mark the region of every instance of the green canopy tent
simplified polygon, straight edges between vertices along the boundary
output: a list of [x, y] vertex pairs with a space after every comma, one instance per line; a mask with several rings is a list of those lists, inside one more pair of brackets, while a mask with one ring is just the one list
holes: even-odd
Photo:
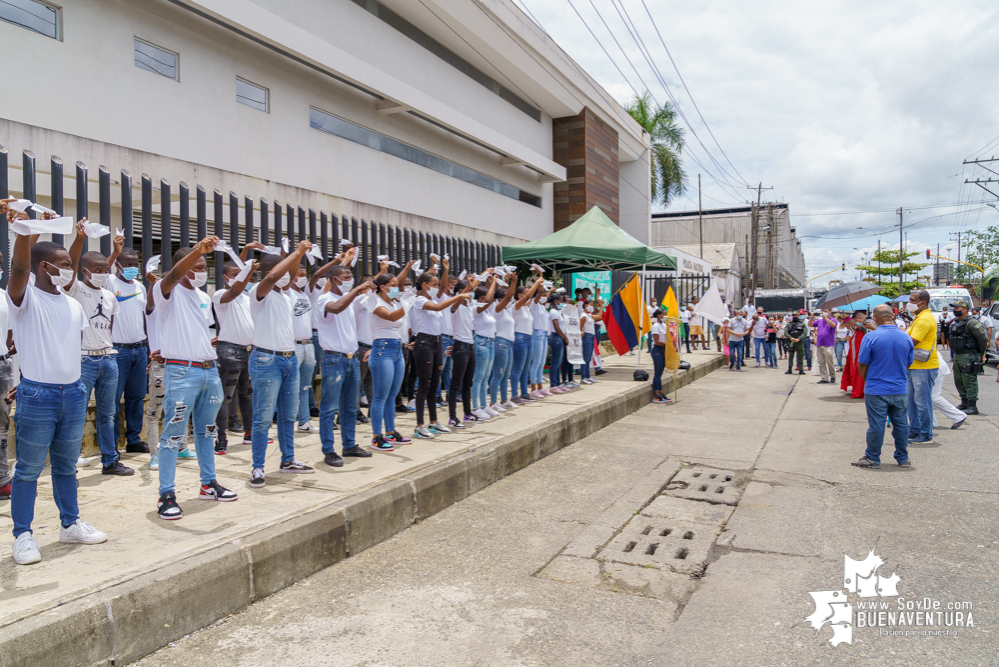
[[677, 270], [676, 258], [658, 251], [640, 242], [611, 221], [599, 207], [595, 206], [568, 227], [537, 240], [503, 248], [502, 257], [505, 262], [522, 261], [536, 263], [554, 272], [595, 271], [642, 271], [646, 269], [667, 270]]

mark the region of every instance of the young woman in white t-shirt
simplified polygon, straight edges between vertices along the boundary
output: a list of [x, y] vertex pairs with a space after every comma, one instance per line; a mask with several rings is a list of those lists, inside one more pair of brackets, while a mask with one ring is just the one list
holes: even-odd
[[583, 312], [581, 317], [582, 345], [582, 350], [584, 362], [580, 368], [581, 384], [593, 384], [598, 382], [591, 377], [590, 368], [590, 363], [594, 352], [596, 329], [595, 323], [602, 321], [602, 313], [597, 310], [592, 301], [581, 301], [579, 305]]
[[536, 295], [531, 305], [531, 312], [533, 320], [533, 328], [531, 340], [531, 355], [529, 377], [532, 397], [542, 399], [552, 395], [552, 393], [544, 387], [544, 379], [543, 372], [548, 353], [548, 337], [550, 330], [550, 323], [546, 306], [548, 300], [554, 293], [553, 289], [546, 293], [542, 288]]
[[669, 399], [663, 396], [661, 377], [665, 367], [665, 345], [670, 344], [668, 330], [663, 321], [664, 312], [658, 308], [654, 313], [655, 321], [651, 330], [653, 344], [651, 353], [654, 365], [654, 375], [652, 384], [654, 395], [653, 402], [660, 403], [669, 403]]
[[495, 296], [497, 285], [495, 275], [489, 275], [486, 287], [480, 286], [474, 291], [475, 299], [473, 303], [474, 312], [473, 327], [475, 351], [475, 370], [472, 389], [473, 407], [473, 414], [483, 421], [500, 414], [488, 408], [487, 391], [495, 353], [496, 320], [492, 310], [492, 304]]
[[541, 291], [542, 284], [540, 271], [536, 271], [535, 283], [531, 287], [517, 286], [516, 291], [516, 300], [513, 307], [515, 334], [511, 375], [511, 401], [517, 405], [521, 405], [538, 399], [531, 395], [529, 387], [530, 373], [531, 347], [534, 317], [531, 311], [532, 302], [535, 295]]
[[551, 350], [551, 361], [549, 367], [549, 378], [550, 386], [549, 391], [554, 394], [568, 393], [570, 390], [563, 384], [562, 375], [562, 367], [568, 339], [563, 329], [563, 320], [560, 312], [564, 302], [562, 293], [554, 293], [550, 299], [551, 308], [548, 314], [551, 327], [551, 332], [549, 336], [549, 346]]
[[375, 279], [375, 294], [377, 298], [370, 314], [370, 321], [373, 340], [368, 362], [372, 377], [374, 395], [371, 400], [370, 415], [373, 433], [372, 448], [381, 451], [391, 451], [397, 445], [408, 444], [412, 441], [396, 431], [394, 401], [403, 383], [406, 367], [403, 351], [404, 337], [408, 339], [406, 312], [402, 304], [400, 285], [404, 280], [413, 262], [409, 261], [397, 277], [386, 272]]
[[[462, 301], [471, 300], [471, 295], [465, 292], [439, 301], [439, 278], [430, 272], [419, 275], [416, 281], [417, 296], [410, 312], [413, 331], [416, 338], [412, 353], [418, 379], [416, 394], [416, 408], [417, 422], [414, 437], [432, 439], [437, 434], [451, 433], [450, 429], [438, 422], [435, 398], [443, 365], [441, 339], [447, 310]], [[429, 410], [430, 426], [424, 424], [424, 407]], [[443, 280], [447, 279], [448, 265], [446, 259]], [[431, 399], [427, 405], [428, 395]]]
[[496, 292], [499, 300], [494, 303], [493, 312], [496, 319], [496, 336], [494, 340], [494, 360], [489, 382], [490, 410], [500, 413], [519, 406], [509, 402], [508, 387], [513, 361], [513, 350], [515, 334], [515, 322], [510, 305], [516, 289], [517, 275], [507, 276], [509, 286]]

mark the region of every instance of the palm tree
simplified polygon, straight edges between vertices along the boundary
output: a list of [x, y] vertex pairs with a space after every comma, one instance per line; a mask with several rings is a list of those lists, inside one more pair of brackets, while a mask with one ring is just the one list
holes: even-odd
[[653, 201], [661, 206], [665, 207], [684, 192], [687, 182], [681, 158], [684, 142], [685, 130], [677, 124], [677, 111], [668, 101], [660, 108], [647, 90], [642, 96], [637, 96], [624, 108], [651, 136], [651, 192]]

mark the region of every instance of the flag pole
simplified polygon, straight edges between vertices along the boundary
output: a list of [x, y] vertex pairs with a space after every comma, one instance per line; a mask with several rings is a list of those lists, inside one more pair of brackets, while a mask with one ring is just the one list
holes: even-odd
[[647, 313], [646, 306], [644, 299], [644, 285], [646, 266], [644, 263], [643, 266], [639, 283], [639, 297], [641, 310], [639, 313], [639, 348], [637, 358], [637, 364], [636, 368], [640, 368], [641, 354], [643, 345], [642, 342], [642, 338], [644, 318]]

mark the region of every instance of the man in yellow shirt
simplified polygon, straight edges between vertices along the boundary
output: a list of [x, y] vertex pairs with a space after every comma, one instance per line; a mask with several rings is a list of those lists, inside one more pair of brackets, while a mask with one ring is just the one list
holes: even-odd
[[[939, 360], [935, 350], [937, 338], [937, 323], [928, 307], [930, 297], [928, 291], [920, 289], [911, 293], [907, 307], [915, 317], [907, 332], [914, 342], [914, 360], [908, 370], [908, 396], [907, 411], [910, 428], [909, 442], [913, 444], [927, 444], [933, 442], [933, 420], [932, 389], [939, 370]], [[921, 356], [926, 360], [920, 361]]]

